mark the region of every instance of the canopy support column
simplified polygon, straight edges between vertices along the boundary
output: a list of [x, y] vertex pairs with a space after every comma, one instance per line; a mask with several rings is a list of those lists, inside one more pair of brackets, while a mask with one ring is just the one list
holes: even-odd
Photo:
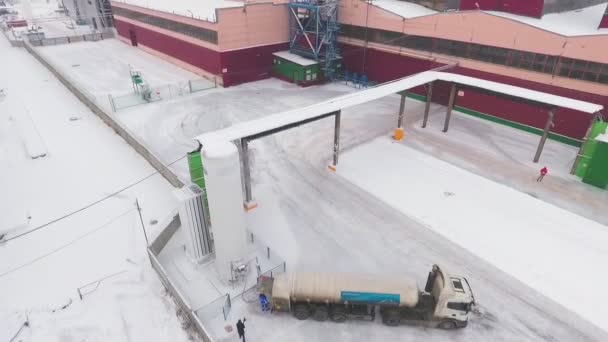
[[240, 139], [240, 148], [242, 167], [244, 188], [245, 192], [245, 201], [244, 206], [246, 210], [251, 210], [257, 206], [252, 197], [252, 193], [251, 180], [249, 160], [248, 149], [248, 139]]
[[400, 106], [398, 120], [397, 127], [395, 130], [394, 135], [394, 139], [398, 141], [402, 141], [404, 133], [403, 124], [405, 108], [406, 96], [406, 94], [404, 90], [400, 95], [401, 95]]
[[335, 171], [338, 163], [339, 155], [339, 147], [340, 129], [341, 111], [337, 111], [335, 114], [335, 121], [334, 136], [333, 157], [333, 163], [329, 167], [330, 170]]
[[427, 124], [428, 120], [429, 114], [432, 98], [433, 90], [433, 86], [434, 82], [430, 82], [429, 84], [428, 82], [428, 88], [427, 92], [425, 108], [423, 121], [422, 126], [422, 128], [425, 128]]
[[549, 135], [551, 129], [554, 125], [553, 123], [554, 113], [555, 109], [553, 108], [549, 110], [548, 115], [548, 119], [545, 126], [544, 131], [539, 143], [533, 162], [538, 163], [546, 141]]
[[448, 131], [450, 121], [455, 101], [455, 97], [457, 89], [456, 85], [457, 84], [453, 83], [451, 88], [449, 100], [445, 119], [443, 133], [444, 131], [444, 133]]

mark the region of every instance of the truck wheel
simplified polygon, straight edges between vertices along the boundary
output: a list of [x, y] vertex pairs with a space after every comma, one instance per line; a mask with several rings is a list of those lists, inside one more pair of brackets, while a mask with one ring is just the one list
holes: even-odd
[[382, 319], [384, 324], [388, 326], [398, 326], [400, 323], [400, 316], [398, 311], [391, 310], [384, 313], [383, 312]]
[[451, 321], [444, 321], [440, 323], [439, 326], [440, 329], [449, 330], [454, 329], [457, 327], [455, 322]]
[[340, 307], [334, 307], [331, 314], [331, 320], [334, 322], [340, 323], [345, 322], [347, 318], [346, 315], [344, 308]]
[[314, 311], [312, 317], [314, 320], [319, 321], [325, 321], [328, 319], [329, 315], [328, 310], [326, 306], [317, 306]]
[[297, 319], [301, 320], [305, 320], [309, 318], [310, 316], [310, 310], [307, 304], [296, 304], [295, 308], [294, 309], [294, 314]]

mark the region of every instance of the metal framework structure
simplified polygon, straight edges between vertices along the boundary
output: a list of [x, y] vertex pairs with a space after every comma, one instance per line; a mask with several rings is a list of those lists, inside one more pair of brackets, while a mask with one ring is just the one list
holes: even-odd
[[290, 21], [289, 23], [290, 37], [290, 52], [304, 57], [311, 58], [321, 63], [326, 79], [334, 79], [337, 74], [336, 62], [339, 57], [337, 42], [339, 27], [337, 22], [338, 14], [339, 0], [293, 0], [288, 4]]

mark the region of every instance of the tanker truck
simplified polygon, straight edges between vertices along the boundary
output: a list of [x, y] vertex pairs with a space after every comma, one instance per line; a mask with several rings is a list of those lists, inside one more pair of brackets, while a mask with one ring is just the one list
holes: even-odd
[[317, 321], [325, 321], [329, 319], [335, 322], [343, 322], [349, 319], [363, 319], [374, 321], [378, 311], [384, 324], [390, 326], [397, 326], [401, 324], [415, 324], [446, 329], [467, 327], [469, 315], [474, 304], [474, 295], [466, 278], [447, 274], [438, 265], [433, 265], [428, 277], [424, 291], [419, 290], [416, 281], [400, 277], [380, 277], [376, 276], [333, 273], [287, 273], [279, 274], [274, 277], [260, 277], [260, 293], [264, 294], [270, 303], [273, 312], [291, 312], [297, 319], [304, 320], [311, 318]]

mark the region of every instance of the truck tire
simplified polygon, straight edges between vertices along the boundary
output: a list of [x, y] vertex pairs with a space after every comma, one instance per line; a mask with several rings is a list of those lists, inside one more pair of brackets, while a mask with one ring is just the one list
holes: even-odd
[[297, 319], [301, 320], [305, 320], [309, 318], [310, 316], [310, 310], [307, 304], [296, 304], [294, 310], [294, 315]]
[[345, 322], [347, 318], [345, 310], [343, 307], [334, 307], [332, 310], [331, 315], [331, 319], [333, 322], [340, 323]]
[[328, 308], [325, 306], [317, 306], [314, 310], [313, 315], [312, 313], [312, 318], [316, 321], [322, 322], [327, 320], [329, 316]]
[[388, 326], [398, 326], [400, 323], [400, 315], [398, 311], [399, 310], [388, 310], [382, 314], [382, 318], [383, 324], [387, 325]]
[[447, 320], [448, 321], [442, 321], [438, 326], [440, 329], [449, 330], [455, 329], [457, 326], [455, 322]]

